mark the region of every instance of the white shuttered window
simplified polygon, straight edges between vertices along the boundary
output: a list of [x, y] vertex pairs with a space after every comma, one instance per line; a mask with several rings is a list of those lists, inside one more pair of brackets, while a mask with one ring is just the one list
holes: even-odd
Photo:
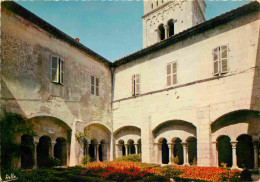
[[140, 93], [140, 75], [139, 74], [135, 74], [133, 75], [132, 76], [132, 95], [139, 95]]
[[169, 86], [173, 85], [177, 83], [177, 64], [176, 62], [172, 62], [172, 63], [167, 64], [166, 68], [167, 76], [167, 86]]
[[95, 76], [91, 76], [91, 94], [94, 95], [99, 96], [99, 78], [98, 78]]
[[228, 72], [228, 46], [226, 45], [222, 46], [220, 46], [214, 49], [213, 52], [213, 74], [216, 75], [220, 75]]
[[64, 61], [60, 58], [56, 56], [51, 56], [51, 61], [50, 68], [51, 66], [50, 74], [50, 78], [52, 82], [57, 83], [63, 84], [64, 82]]

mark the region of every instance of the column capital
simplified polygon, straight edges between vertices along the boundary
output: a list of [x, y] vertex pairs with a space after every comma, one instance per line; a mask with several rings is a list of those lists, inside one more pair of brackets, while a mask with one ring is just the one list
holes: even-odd
[[236, 141], [232, 141], [230, 142], [232, 146], [232, 148], [236, 148], [236, 146], [238, 142]]
[[164, 25], [163, 25], [166, 30], [168, 30], [169, 26], [166, 24]]
[[33, 142], [35, 142], [39, 143], [39, 137], [33, 137]]
[[258, 148], [259, 143], [260, 142], [256, 140], [252, 142], [254, 143], [253, 144], [254, 148]]
[[188, 143], [187, 142], [183, 142], [181, 143], [184, 147], [188, 147]]

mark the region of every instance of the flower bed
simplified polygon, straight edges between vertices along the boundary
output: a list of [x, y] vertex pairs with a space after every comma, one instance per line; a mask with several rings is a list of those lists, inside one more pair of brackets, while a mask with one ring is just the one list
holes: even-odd
[[86, 165], [76, 167], [53, 169], [21, 170], [15, 172], [19, 182], [81, 182], [90, 181], [100, 182], [115, 181], [117, 182], [122, 181], [126, 182], [131, 181], [139, 181], [146, 182], [155, 181], [168, 182], [170, 178], [175, 179], [175, 181], [208, 181], [212, 182], [219, 181], [239, 181], [240, 171], [236, 170], [230, 170], [222, 168], [208, 167], [186, 166], [169, 166], [159, 167], [159, 165], [151, 164], [143, 164], [139, 162], [111, 161], [113, 162], [97, 162], [89, 163]]
[[141, 163], [130, 162], [118, 161], [115, 161], [111, 162], [96, 162], [85, 165], [86, 169], [85, 169], [81, 171], [81, 175], [88, 176], [98, 177], [102, 179], [110, 180], [115, 181], [121, 181], [125, 180], [134, 181], [142, 179], [148, 179], [152, 177], [160, 174], [160, 171], [154, 169], [150, 169], [142, 168]]
[[164, 168], [163, 173], [168, 176], [173, 178], [180, 179], [185, 179], [203, 181], [213, 181], [211, 182], [220, 181], [238, 181], [241, 173], [239, 170], [230, 170], [222, 168], [210, 167], [206, 167], [188, 166], [172, 166]]

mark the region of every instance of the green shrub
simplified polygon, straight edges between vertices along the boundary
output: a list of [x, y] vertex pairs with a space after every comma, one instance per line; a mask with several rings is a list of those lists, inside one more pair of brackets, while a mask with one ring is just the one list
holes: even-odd
[[119, 158], [115, 159], [115, 161], [119, 161], [134, 162], [141, 162], [141, 156], [137, 154], [130, 154], [132, 155], [123, 156]]
[[176, 157], [171, 157], [171, 162], [174, 164], [178, 164], [179, 163], [179, 159], [178, 156], [174, 156]]
[[84, 155], [81, 160], [81, 164], [83, 164], [84, 165], [89, 163], [90, 161], [91, 163], [91, 157], [87, 154], [88, 155]]
[[67, 175], [67, 176], [70, 182], [109, 182], [106, 180], [94, 177], [85, 176], [81, 176], [72, 174], [71, 174]]
[[136, 181], [137, 182], [167, 182], [170, 180], [165, 176], [156, 175], [154, 176], [148, 177], [148, 178]]

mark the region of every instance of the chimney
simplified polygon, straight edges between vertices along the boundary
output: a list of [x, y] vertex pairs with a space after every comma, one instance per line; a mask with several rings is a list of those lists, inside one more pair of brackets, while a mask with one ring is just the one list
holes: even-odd
[[79, 42], [79, 38], [77, 37], [74, 39], [78, 42]]

